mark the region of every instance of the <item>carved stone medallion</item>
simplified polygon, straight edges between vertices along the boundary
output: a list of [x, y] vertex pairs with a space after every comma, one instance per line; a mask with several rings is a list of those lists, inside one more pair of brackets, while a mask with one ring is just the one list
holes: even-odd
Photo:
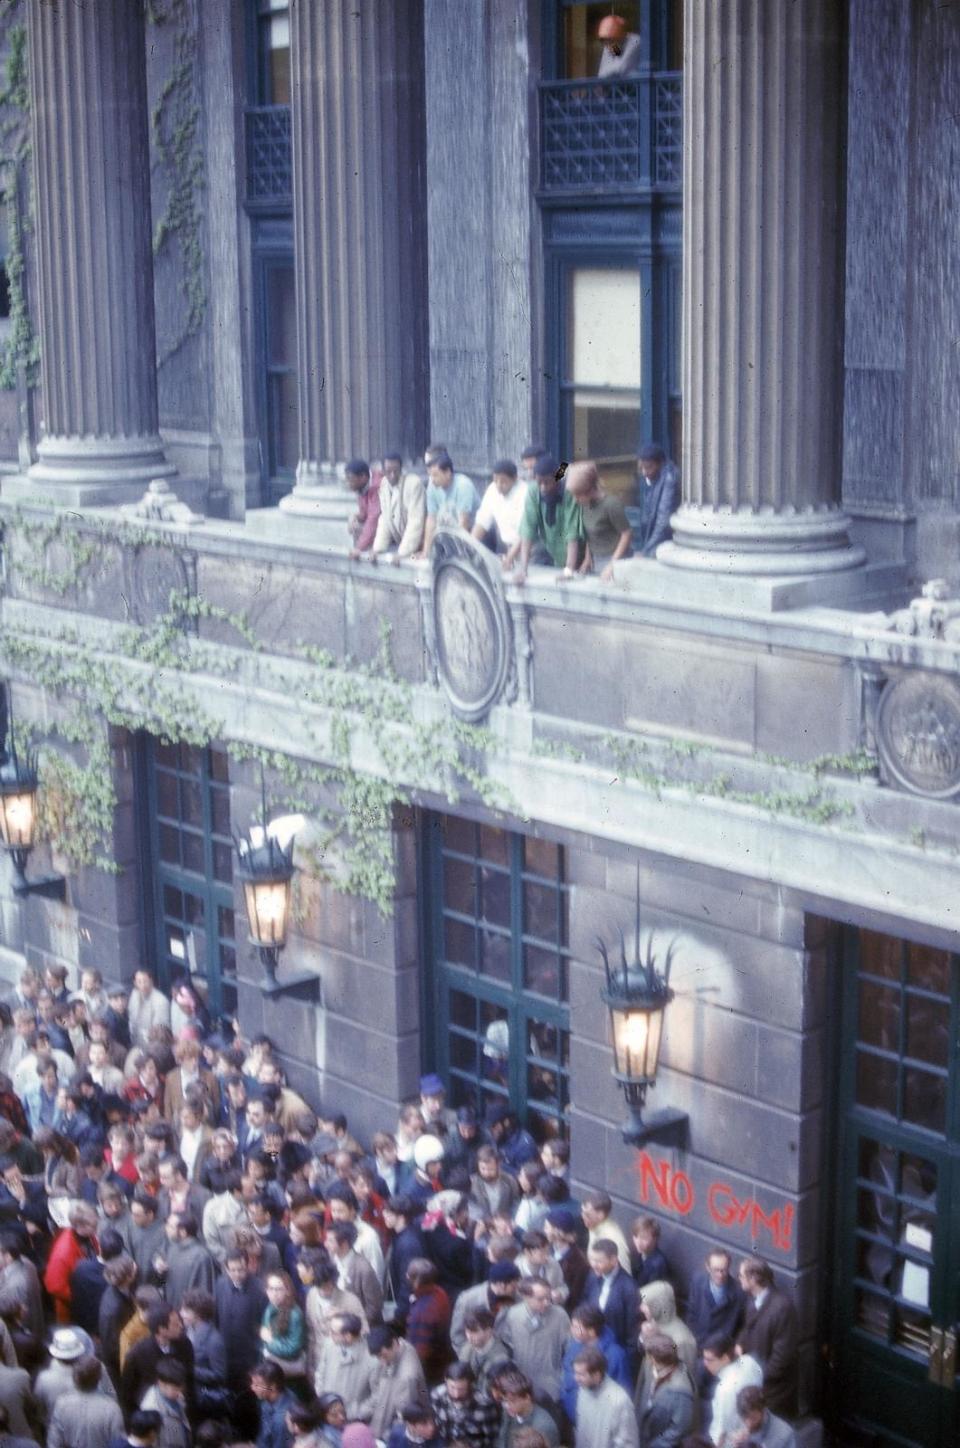
[[950, 798], [960, 793], [960, 687], [952, 679], [925, 673], [911, 673], [888, 685], [881, 696], [877, 719], [877, 739], [881, 761], [887, 772], [906, 790], [932, 798]]
[[195, 592], [195, 584], [191, 575], [193, 571], [182, 551], [145, 543], [124, 553], [128, 603], [132, 620], [142, 626], [148, 626], [158, 618], [169, 612], [171, 595]]
[[438, 675], [456, 715], [472, 723], [483, 718], [507, 690], [512, 658], [512, 629], [496, 559], [465, 533], [439, 529], [432, 548], [432, 610]]

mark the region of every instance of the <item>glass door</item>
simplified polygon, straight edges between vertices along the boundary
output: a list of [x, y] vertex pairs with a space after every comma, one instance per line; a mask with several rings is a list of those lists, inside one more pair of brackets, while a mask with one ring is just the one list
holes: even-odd
[[228, 760], [224, 751], [167, 743], [147, 736], [143, 742], [145, 823], [149, 839], [150, 883], [153, 906], [153, 964], [164, 990], [179, 977], [190, 976], [205, 998], [212, 1017], [237, 1012], [237, 974], [234, 930], [233, 845], [231, 836]]
[[428, 977], [434, 1027], [431, 1064], [447, 1081], [451, 1106], [474, 1105], [482, 1112], [496, 1100], [507, 1100], [539, 1142], [567, 1132], [569, 1019], [567, 979], [567, 888], [563, 876], [563, 849], [552, 843], [440, 814], [427, 821], [429, 939]]
[[836, 1412], [843, 1426], [864, 1432], [870, 1444], [915, 1448], [954, 1448], [958, 1440], [957, 1337], [960, 1315], [960, 1116], [957, 1103], [957, 959], [949, 953], [863, 930], [849, 932], [846, 941], [844, 1036], [845, 1095], [838, 1308], [835, 1338]]

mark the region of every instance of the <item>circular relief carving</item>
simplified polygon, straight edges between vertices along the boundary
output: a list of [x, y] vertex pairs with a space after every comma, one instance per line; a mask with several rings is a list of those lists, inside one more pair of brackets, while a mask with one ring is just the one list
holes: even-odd
[[466, 719], [479, 719], [487, 712], [502, 690], [506, 665], [506, 654], [503, 624], [494, 601], [483, 580], [467, 562], [455, 557], [443, 562], [436, 572], [434, 583], [434, 608], [438, 663], [442, 680], [455, 711]]
[[172, 550], [147, 545], [137, 550], [133, 565], [132, 590], [132, 606], [136, 621], [144, 626], [169, 611], [171, 594], [185, 592], [190, 584], [184, 559]]
[[878, 719], [878, 742], [881, 758], [892, 776], [907, 790], [933, 798], [947, 798], [960, 793], [960, 688], [951, 680], [928, 674], [911, 674], [888, 686], [881, 698]]

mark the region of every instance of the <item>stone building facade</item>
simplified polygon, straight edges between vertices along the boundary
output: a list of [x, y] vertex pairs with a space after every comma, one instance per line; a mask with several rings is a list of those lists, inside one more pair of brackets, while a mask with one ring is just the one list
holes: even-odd
[[[0, 889], [2, 967], [58, 959], [126, 978], [145, 960], [165, 982], [189, 969], [217, 1009], [275, 1037], [296, 1086], [345, 1110], [360, 1135], [390, 1120], [425, 1068], [442, 1072], [454, 1101], [508, 1098], [536, 1132], [569, 1136], [576, 1185], [607, 1185], [625, 1221], [642, 1206], [657, 1214], [681, 1283], [712, 1243], [766, 1255], [802, 1312], [804, 1404], [848, 1436], [935, 1448], [956, 1441], [958, 1014], [956, 875], [960, 748], [956, 365], [957, 16], [924, 0], [811, 0], [786, 8], [747, 0], [628, 5], [644, 39], [644, 70], [618, 89], [592, 80], [594, 7], [560, 0], [353, 0], [55, 7], [28, 0], [27, 29], [36, 225], [28, 269], [41, 372], [18, 412], [25, 433], [0, 489], [5, 567], [0, 650], [18, 724], [40, 744], [51, 840], [27, 866], [66, 875], [65, 901]], [[506, 584], [479, 549], [445, 535], [431, 562], [378, 571], [346, 559], [341, 464], [398, 445], [412, 463], [436, 437], [476, 476], [536, 435], [560, 455], [600, 451], [613, 486], [622, 482], [626, 444], [655, 433], [681, 452], [685, 496], [661, 557], [618, 565], [615, 585]], [[684, 1145], [624, 1144], [597, 941], [632, 940], [639, 893], [642, 942], [674, 968], [654, 1105], [687, 1113]], [[268, 994], [247, 936], [231, 838], [257, 816], [264, 791], [272, 809], [302, 811], [295, 913], [279, 973], [298, 990]], [[203, 520], [154, 490], [150, 507], [135, 507], [157, 477]]]

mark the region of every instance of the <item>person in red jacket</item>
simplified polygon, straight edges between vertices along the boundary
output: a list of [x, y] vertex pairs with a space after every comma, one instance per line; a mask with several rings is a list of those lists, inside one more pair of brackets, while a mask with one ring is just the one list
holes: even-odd
[[69, 1213], [69, 1226], [60, 1231], [53, 1244], [44, 1275], [44, 1285], [53, 1302], [57, 1323], [67, 1324], [71, 1323], [71, 1279], [73, 1271], [81, 1260], [95, 1256], [98, 1252], [96, 1233], [98, 1222], [96, 1210], [88, 1204], [77, 1202]]
[[437, 1270], [433, 1262], [425, 1258], [416, 1258], [408, 1265], [407, 1278], [413, 1299], [407, 1316], [406, 1337], [418, 1354], [428, 1387], [434, 1387], [443, 1381], [446, 1368], [454, 1357], [450, 1344], [451, 1304], [445, 1291], [437, 1285]]

